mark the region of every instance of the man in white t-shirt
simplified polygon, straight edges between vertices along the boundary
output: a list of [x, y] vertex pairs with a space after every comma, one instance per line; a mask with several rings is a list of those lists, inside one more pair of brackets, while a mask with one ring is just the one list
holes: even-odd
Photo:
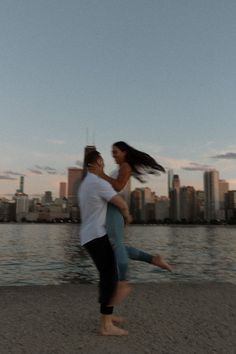
[[127, 223], [131, 220], [127, 203], [120, 197], [107, 181], [99, 177], [103, 172], [104, 166], [103, 159], [98, 151], [92, 151], [86, 156], [85, 163], [88, 172], [81, 184], [78, 195], [81, 215], [81, 224], [80, 237], [81, 243], [87, 250], [94, 262], [99, 272], [100, 281], [99, 285], [100, 291], [99, 301], [101, 305], [100, 311], [101, 313], [101, 335], [114, 335], [119, 336], [128, 334], [128, 332], [114, 325], [113, 307], [111, 304], [116, 290], [117, 280], [117, 268], [113, 250], [106, 233], [106, 220], [107, 202], [112, 203], [119, 208]]

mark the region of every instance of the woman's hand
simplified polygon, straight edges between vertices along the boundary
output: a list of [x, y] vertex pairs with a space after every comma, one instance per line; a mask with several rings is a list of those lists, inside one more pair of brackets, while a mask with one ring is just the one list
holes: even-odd
[[130, 214], [126, 217], [124, 217], [125, 223], [126, 224], [128, 224], [132, 223], [133, 219], [131, 215]]

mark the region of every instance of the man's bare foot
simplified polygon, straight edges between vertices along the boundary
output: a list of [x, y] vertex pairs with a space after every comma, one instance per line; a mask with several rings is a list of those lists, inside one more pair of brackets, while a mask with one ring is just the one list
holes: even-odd
[[125, 318], [121, 316], [118, 316], [112, 315], [112, 322], [117, 323], [123, 323], [125, 320]]
[[168, 270], [170, 272], [174, 271], [173, 270], [172, 266], [165, 261], [162, 256], [158, 255], [154, 255], [156, 256], [153, 256], [152, 260], [152, 264], [161, 268], [164, 269]]
[[129, 281], [118, 281], [116, 290], [114, 295], [111, 301], [110, 305], [112, 305], [112, 306], [120, 304], [129, 294], [130, 293], [132, 288], [131, 287], [128, 282]]
[[101, 331], [101, 335], [106, 336], [124, 336], [128, 335], [128, 331], [125, 330], [118, 327], [113, 324], [109, 324], [108, 326], [102, 326]]

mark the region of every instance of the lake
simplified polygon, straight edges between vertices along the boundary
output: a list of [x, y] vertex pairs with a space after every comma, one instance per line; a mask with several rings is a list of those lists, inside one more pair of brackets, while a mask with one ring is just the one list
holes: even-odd
[[[126, 243], [154, 254], [160, 253], [174, 266], [175, 270], [172, 274], [151, 265], [135, 261], [130, 261], [130, 278], [132, 282], [164, 282], [175, 281], [194, 282], [211, 281], [236, 283], [236, 226], [183, 226], [131, 225], [126, 228]], [[60, 284], [65, 283], [95, 283], [98, 279], [97, 272], [92, 262], [84, 249], [79, 244], [79, 232], [80, 226], [76, 224], [0, 224], [0, 286], [11, 286]]]

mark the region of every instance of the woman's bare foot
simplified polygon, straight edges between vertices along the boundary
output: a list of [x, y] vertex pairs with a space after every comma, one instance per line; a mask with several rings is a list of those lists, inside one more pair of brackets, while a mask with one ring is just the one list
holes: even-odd
[[128, 282], [129, 281], [118, 281], [116, 290], [114, 295], [111, 301], [110, 305], [112, 306], [120, 304], [124, 299], [128, 296], [132, 289]]
[[161, 268], [164, 269], [168, 270], [170, 272], [174, 271], [173, 270], [172, 266], [165, 261], [162, 256], [158, 255], [154, 255], [156, 256], [153, 256], [152, 260], [152, 264]]
[[127, 331], [116, 326], [112, 323], [108, 324], [110, 325], [105, 325], [107, 326], [102, 325], [101, 330], [101, 335], [108, 336], [123, 336], [128, 335], [128, 331]]

